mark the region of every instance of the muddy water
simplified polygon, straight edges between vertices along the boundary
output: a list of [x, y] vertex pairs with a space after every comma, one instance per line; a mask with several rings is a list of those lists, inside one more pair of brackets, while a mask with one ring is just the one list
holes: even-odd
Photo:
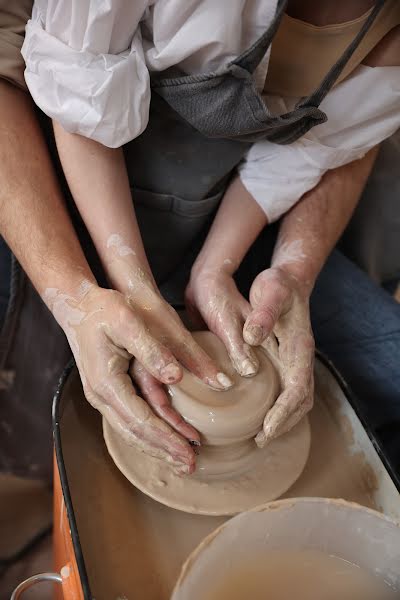
[[339, 558], [314, 551], [288, 551], [284, 553], [270, 552], [246, 564], [232, 565], [221, 580], [216, 582], [213, 590], [203, 596], [204, 600], [242, 600], [246, 598], [254, 600], [398, 600], [400, 592], [393, 590], [386, 582], [350, 563]]
[[[168, 600], [182, 565], [189, 554], [205, 536], [224, 522], [225, 518], [195, 516], [170, 509], [153, 501], [134, 488], [117, 469], [108, 454], [102, 436], [100, 417], [83, 398], [79, 382], [77, 378], [69, 380], [64, 392], [67, 405], [61, 420], [62, 444], [83, 553], [93, 596], [98, 600]], [[372, 498], [374, 480], [364, 475], [368, 470], [360, 457], [353, 456], [348, 449], [345, 434], [341, 432], [323, 401], [318, 400], [311, 416], [312, 440], [310, 458], [303, 474], [286, 496], [314, 496], [339, 497], [375, 508]]]

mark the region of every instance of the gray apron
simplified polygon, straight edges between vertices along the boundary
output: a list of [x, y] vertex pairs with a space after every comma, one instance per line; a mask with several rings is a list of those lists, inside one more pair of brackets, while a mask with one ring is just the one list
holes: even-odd
[[[276, 16], [268, 29], [253, 46], [216, 72], [187, 77], [175, 69], [153, 76], [149, 124], [144, 133], [125, 147], [125, 154], [135, 208], [144, 243], [154, 274], [167, 299], [179, 300], [196, 246], [207, 228], [235, 169], [253, 142], [264, 139], [279, 144], [291, 143], [315, 126], [326, 121], [327, 117], [319, 108], [320, 103], [334, 84], [341, 71], [378, 14], [386, 0], [380, 0], [356, 37], [332, 68], [314, 93], [300, 101], [294, 111], [278, 116], [271, 115], [254, 83], [253, 73], [268, 50], [283, 15], [287, 0], [279, 0]], [[13, 264], [13, 286], [6, 320], [0, 335], [0, 424], [3, 430], [0, 435], [0, 470], [29, 476], [46, 477], [51, 471], [51, 433], [50, 416], [52, 393], [66, 360], [67, 346], [64, 335], [14, 259]], [[171, 280], [172, 273], [183, 273], [181, 281]], [[179, 291], [178, 295], [167, 296], [170, 289]], [[92, 268], [97, 267], [91, 259]]]
[[297, 140], [313, 127], [326, 121], [328, 116], [318, 108], [320, 104], [335, 83], [341, 72], [378, 15], [386, 0], [379, 0], [371, 14], [347, 49], [330, 70], [317, 89], [309, 97], [301, 99], [294, 110], [279, 116], [272, 116], [254, 82], [254, 72], [269, 49], [286, 7], [287, 0], [279, 0], [275, 17], [268, 29], [247, 51], [215, 72], [191, 76], [184, 75], [175, 68], [152, 76], [152, 94], [149, 123], [144, 133], [124, 147], [133, 200], [146, 250], [154, 274], [160, 285], [176, 270], [212, 217], [225, 191], [233, 172], [253, 143], [260, 140], [267, 140], [279, 144], [288, 144]]

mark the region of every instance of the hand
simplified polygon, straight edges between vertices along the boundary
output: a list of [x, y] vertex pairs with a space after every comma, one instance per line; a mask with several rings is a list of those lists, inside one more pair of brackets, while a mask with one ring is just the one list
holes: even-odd
[[243, 338], [243, 327], [246, 320], [251, 311], [251, 306], [239, 292], [231, 275], [221, 270], [214, 271], [210, 270], [192, 275], [190, 282], [185, 293], [185, 300], [188, 311], [194, 322], [200, 324], [201, 320], [206, 324], [210, 331], [214, 333], [223, 341], [234, 367], [241, 376], [250, 377], [256, 374], [259, 365], [257, 357], [250, 346]]
[[[172, 311], [161, 299], [148, 295], [146, 307], [150, 316], [156, 315], [153, 323], [145, 322], [139, 311], [135, 311], [127, 299], [118, 292], [100, 288], [90, 283], [78, 301], [53, 289], [48, 291], [45, 299], [66, 334], [72, 349], [82, 380], [85, 396], [93, 406], [97, 408], [128, 444], [135, 445], [143, 451], [167, 461], [180, 473], [192, 473], [195, 467], [195, 455], [190, 445], [183, 435], [197, 443], [199, 439], [197, 432], [181, 420], [172, 410], [165, 407], [159, 410], [159, 397], [147, 402], [136, 394], [129, 372], [131, 357], [136, 357], [138, 363], [144, 366], [151, 379], [166, 384], [178, 382], [183, 375], [178, 359], [204, 380], [221, 389], [218, 371], [206, 354], [200, 349]], [[158, 340], [171, 341], [172, 329], [175, 335], [171, 348]], [[152, 407], [168, 421], [170, 425], [155, 415]], [[162, 326], [167, 315], [168, 325]]]
[[[252, 376], [258, 371], [258, 360], [249, 345], [244, 342], [242, 330], [247, 316], [251, 311], [250, 305], [239, 293], [232, 278], [222, 273], [209, 273], [192, 281], [186, 291], [186, 302], [193, 321], [204, 326], [204, 321], [210, 330], [214, 332], [224, 341], [236, 369], [242, 376]], [[200, 445], [200, 438], [198, 433], [181, 418], [172, 408], [165, 389], [156, 378], [149, 373], [137, 359], [132, 368], [132, 376], [142, 395], [152, 407], [154, 412], [195, 445]], [[169, 307], [171, 323], [175, 323], [177, 318], [176, 313]], [[139, 309], [138, 296], [143, 299], [143, 294], [138, 294], [136, 298], [136, 304]], [[200, 318], [200, 312], [204, 320]]]
[[281, 377], [282, 392], [265, 417], [263, 429], [256, 437], [256, 442], [260, 447], [294, 427], [312, 407], [314, 390], [313, 370], [314, 356], [314, 341], [311, 328], [309, 309], [309, 291], [303, 288], [295, 277], [282, 269], [274, 267], [261, 272], [253, 282], [250, 292], [251, 313], [247, 317], [243, 332], [244, 338], [251, 346], [265, 345], [277, 358]]
[[252, 285], [249, 304], [240, 294], [231, 275], [222, 271], [198, 272], [192, 277], [186, 292], [186, 299], [188, 308], [192, 315], [201, 315], [207, 325], [224, 343], [236, 369], [242, 376], [250, 376], [256, 373], [259, 364], [251, 347], [262, 345], [267, 349], [279, 371], [281, 379], [282, 392], [265, 418], [262, 431], [256, 437], [257, 444], [261, 447], [276, 437], [289, 430], [311, 409], [313, 402], [313, 373], [314, 343], [311, 330], [308, 301], [308, 293], [301, 287], [296, 279], [281, 269], [271, 268], [259, 274]]

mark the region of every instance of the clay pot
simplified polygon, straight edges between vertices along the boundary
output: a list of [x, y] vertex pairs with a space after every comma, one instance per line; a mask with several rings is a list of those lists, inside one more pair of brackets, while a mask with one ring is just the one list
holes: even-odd
[[212, 332], [196, 332], [195, 337], [197, 341], [230, 377], [234, 382], [234, 387], [224, 392], [213, 390], [187, 372], [180, 383], [169, 388], [172, 404], [185, 420], [196, 428], [202, 436], [202, 460], [210, 463], [214, 473], [236, 473], [247, 456], [257, 450], [253, 438], [262, 428], [263, 420], [266, 414], [276, 400], [280, 387], [278, 374], [266, 351], [260, 348], [256, 350], [260, 364], [260, 370], [256, 376], [249, 378], [240, 377], [233, 368], [222, 342]]
[[279, 382], [276, 370], [264, 349], [258, 349], [257, 353], [260, 361], [260, 373], [250, 378], [241, 377], [234, 371], [222, 342], [212, 332], [196, 332], [195, 337], [198, 342], [219, 364], [234, 382], [234, 387], [226, 391], [214, 391], [189, 373], [185, 373], [183, 380], [179, 384], [170, 387], [171, 400], [173, 405], [181, 415], [201, 433], [205, 445], [216, 446], [242, 442], [255, 436], [261, 428], [265, 415], [276, 399], [279, 389]]

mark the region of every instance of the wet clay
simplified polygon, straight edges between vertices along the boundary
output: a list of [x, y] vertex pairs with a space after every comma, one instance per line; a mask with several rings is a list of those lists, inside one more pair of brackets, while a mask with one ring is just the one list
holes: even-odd
[[307, 460], [310, 444], [310, 431], [307, 417], [292, 430], [261, 449], [257, 447], [254, 438], [261, 428], [265, 415], [276, 399], [279, 392], [279, 377], [265, 350], [258, 350], [259, 372], [252, 378], [241, 377], [234, 371], [224, 345], [215, 335], [209, 332], [196, 332], [194, 336], [196, 340], [234, 381], [234, 387], [224, 392], [214, 391], [186, 370], [180, 384], [169, 387], [173, 405], [184, 418], [200, 432], [202, 443], [196, 462], [196, 472], [189, 476], [177, 476], [168, 464], [127, 445], [104, 419], [103, 423], [105, 440], [109, 451], [117, 466], [134, 485], [155, 499], [171, 507], [193, 513], [212, 515], [233, 515], [279, 497], [294, 483], [301, 473]]
[[[201, 433], [203, 445], [212, 446], [225, 446], [250, 440], [260, 431], [265, 415], [277, 398], [279, 391], [279, 381], [277, 373], [265, 350], [256, 348], [256, 353], [259, 363], [259, 369], [256, 375], [250, 378], [241, 377], [234, 369], [222, 341], [215, 335], [208, 331], [193, 332], [194, 339], [215, 361], [222, 371], [226, 373], [235, 384], [232, 388], [223, 392], [214, 391], [191, 373], [185, 369], [182, 381], [178, 384], [168, 387], [172, 404], [185, 420], [195, 427]], [[223, 460], [223, 453], [220, 452], [215, 460]]]
[[253, 600], [265, 600], [269, 598], [277, 600], [396, 600], [400, 596], [387, 583], [374, 575], [345, 560], [316, 551], [309, 550], [295, 551], [288, 550], [284, 552], [274, 551], [261, 556], [254, 557], [245, 564], [233, 565], [225, 571], [223, 579], [216, 581], [212, 591], [202, 596], [203, 600], [242, 600], [247, 597]]
[[[168, 464], [141, 452], [135, 448], [127, 446], [108, 424], [103, 419], [104, 437], [110, 454], [118, 467], [131, 483], [151, 497], [168, 506], [190, 513], [206, 515], [231, 515], [248, 510], [282, 495], [294, 482], [300, 476], [308, 457], [310, 442], [310, 430], [308, 420], [306, 417], [293, 429], [264, 448], [259, 450], [253, 441], [249, 449], [246, 444], [230, 449], [227, 460], [225, 447], [204, 447], [199, 458], [198, 472], [190, 476], [177, 476]], [[223, 448], [223, 459], [218, 463], [219, 448]], [[230, 466], [226, 472], [226, 464]]]
[[[104, 444], [100, 415], [84, 399], [78, 375], [75, 370], [62, 393], [63, 413], [60, 419], [61, 441], [68, 481], [84, 559], [92, 594], [97, 600], [115, 600], [124, 596], [129, 600], [169, 600], [183, 563], [204, 537], [226, 521], [226, 517], [214, 517], [195, 515], [174, 510], [156, 502], [130, 484], [115, 466]], [[363, 476], [367, 464], [360, 454], [354, 455], [347, 443], [347, 435], [341, 428], [341, 419], [336, 419], [335, 399], [324, 384], [324, 379], [333, 377], [319, 364], [323, 377], [316, 376], [316, 404], [310, 415], [312, 438], [310, 453], [305, 469], [295, 485], [286, 493], [285, 497], [316, 496], [343, 498], [375, 509], [374, 488]]]
[[[224, 346], [220, 339], [209, 331], [193, 332], [194, 339], [215, 361], [234, 383], [232, 388], [222, 393], [211, 389], [186, 369], [181, 383], [168, 387], [172, 405], [201, 435], [202, 447], [198, 456], [195, 477], [205, 480], [219, 478], [227, 479], [239, 476], [255, 466], [265, 455], [255, 446], [254, 438], [260, 430], [265, 416], [277, 398], [280, 387], [278, 375], [265, 350], [261, 349], [255, 350], [259, 364], [258, 374], [250, 378], [241, 377], [234, 369]], [[299, 436], [286, 439], [291, 444], [292, 452], [298, 454], [299, 450], [298, 445], [301, 441]], [[293, 461], [294, 474], [292, 483], [296, 478], [296, 461]], [[274, 473], [267, 473], [273, 477]]]

